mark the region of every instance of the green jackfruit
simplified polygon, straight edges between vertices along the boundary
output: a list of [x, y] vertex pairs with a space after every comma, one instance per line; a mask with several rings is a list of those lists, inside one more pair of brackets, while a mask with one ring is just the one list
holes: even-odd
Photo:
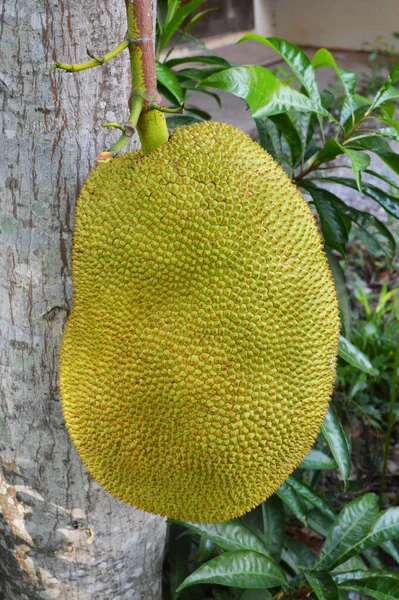
[[314, 442], [325, 415], [334, 380], [339, 326], [335, 290], [316, 225], [307, 203], [272, 157], [242, 132], [227, 124], [206, 122], [175, 130], [169, 141], [146, 157], [136, 150], [95, 168], [85, 183], [78, 201], [74, 237], [73, 266], [74, 300], [61, 351], [61, 387], [65, 419], [73, 442], [92, 475], [112, 494], [144, 510], [174, 518], [197, 521], [223, 521], [243, 514], [270, 496], [301, 461]]

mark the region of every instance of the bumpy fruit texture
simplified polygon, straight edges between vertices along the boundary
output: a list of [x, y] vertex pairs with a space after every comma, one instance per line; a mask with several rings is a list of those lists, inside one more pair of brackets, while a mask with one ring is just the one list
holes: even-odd
[[274, 492], [308, 452], [323, 422], [334, 380], [339, 323], [335, 290], [313, 216], [304, 199], [275, 161], [243, 132], [225, 123], [203, 123], [177, 129], [166, 144], [144, 158], [139, 151], [128, 153], [94, 169], [84, 185], [77, 206], [73, 260], [74, 303], [61, 351], [61, 386], [65, 419], [73, 442], [92, 475], [112, 494], [147, 511], [185, 520], [216, 522], [242, 515]]

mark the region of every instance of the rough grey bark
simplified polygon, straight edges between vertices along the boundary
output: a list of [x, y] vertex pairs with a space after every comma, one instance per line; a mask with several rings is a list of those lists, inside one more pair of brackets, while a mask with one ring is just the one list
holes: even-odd
[[115, 499], [97, 485], [87, 472], [71, 443], [64, 426], [58, 389], [57, 364], [62, 331], [71, 305], [71, 250], [74, 204], [83, 180], [94, 165], [93, 159], [116, 134], [100, 129], [102, 121], [126, 119], [128, 91], [128, 56], [118, 57], [110, 64], [74, 75], [57, 71], [49, 74], [49, 66], [56, 59], [72, 62], [86, 60], [85, 48], [101, 54], [121, 41], [125, 32], [125, 9], [123, 0], [96, 1], [0, 0], [1, 23], [0, 94], [1, 101], [0, 182], [0, 367], [0, 457], [2, 469], [0, 484], [0, 598], [7, 600], [53, 599], [64, 600], [158, 600], [160, 596], [160, 576], [165, 530], [165, 520], [142, 512]]

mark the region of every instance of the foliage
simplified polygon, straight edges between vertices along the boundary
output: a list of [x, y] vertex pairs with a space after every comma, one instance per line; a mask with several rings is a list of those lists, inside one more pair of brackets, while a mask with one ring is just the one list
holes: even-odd
[[[383, 285], [376, 306], [360, 281], [356, 282], [354, 296], [359, 311], [353, 316], [344, 268], [346, 251], [351, 239], [358, 237], [376, 257], [384, 256], [389, 268], [396, 254], [396, 240], [386, 222], [343, 201], [341, 190], [345, 187], [360, 193], [378, 203], [391, 219], [399, 219], [399, 158], [390, 143], [399, 141], [399, 122], [395, 118], [395, 101], [399, 99], [399, 65], [394, 65], [371, 98], [357, 92], [357, 75], [341, 68], [327, 49], [318, 50], [311, 62], [301, 49], [286, 40], [250, 34], [242, 38], [255, 40], [275, 50], [290, 68], [273, 72], [257, 65], [223, 67], [220, 61], [212, 73], [200, 68], [195, 73], [198, 89], [218, 88], [243, 98], [254, 117], [261, 145], [281, 163], [296, 184], [306, 195], [317, 216], [338, 294], [343, 327], [339, 352], [340, 358], [336, 406], [342, 413], [342, 398], [354, 398], [384, 436], [384, 456], [381, 466], [381, 497], [365, 492], [351, 473], [351, 441], [334, 408], [330, 408], [316, 444], [298, 468], [266, 502], [240, 519], [218, 524], [172, 522], [170, 526], [168, 585], [170, 598], [229, 600], [293, 599], [347, 600], [357, 593], [379, 600], [396, 600], [399, 596], [399, 551], [394, 540], [399, 536], [399, 508], [394, 506], [382, 510], [387, 499], [384, 495], [387, 461], [396, 417], [397, 373], [399, 365], [398, 336], [398, 293]], [[317, 71], [322, 68], [333, 68], [341, 85], [342, 95], [338, 98], [317, 86]], [[326, 485], [334, 472], [334, 486], [342, 480], [344, 489], [339, 498], [327, 498]], [[373, 154], [393, 172], [391, 177], [370, 165]], [[343, 177], [342, 169], [353, 172]]]
[[[211, 115], [198, 107], [188, 102], [193, 91], [211, 95], [220, 107], [220, 100], [219, 95], [209, 90], [207, 86], [200, 85], [200, 80], [232, 65], [216, 54], [209, 52], [201, 41], [189, 36], [189, 32], [202, 16], [213, 9], [197, 11], [206, 0], [195, 0], [183, 3], [182, 0], [160, 0], [158, 4], [156, 50], [156, 68], [159, 92], [166, 98], [175, 112], [184, 109], [184, 115], [174, 115], [168, 117], [168, 126], [171, 130], [176, 127], [210, 119]], [[180, 57], [172, 57], [173, 52], [180, 43], [188, 39], [193, 40], [202, 53], [193, 55]]]

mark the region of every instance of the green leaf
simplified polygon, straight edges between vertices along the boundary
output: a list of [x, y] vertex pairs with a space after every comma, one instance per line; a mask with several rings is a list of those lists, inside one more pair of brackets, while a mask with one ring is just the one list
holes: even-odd
[[174, 72], [169, 69], [166, 65], [156, 60], [156, 75], [157, 79], [163, 86], [167, 88], [177, 101], [179, 105], [184, 103], [184, 93], [182, 89], [178, 79]]
[[332, 577], [327, 571], [310, 571], [304, 571], [304, 575], [307, 580], [313, 589], [315, 594], [319, 600], [337, 600], [338, 596], [338, 590], [337, 586]]
[[259, 537], [239, 520], [233, 520], [219, 523], [206, 523], [178, 522], [184, 525], [193, 532], [205, 536], [223, 549], [226, 550], [244, 550], [242, 549], [252, 550], [267, 555], [267, 551], [265, 545]]
[[380, 544], [381, 548], [393, 558], [399, 566], [399, 551], [396, 545], [394, 540], [389, 540]]
[[215, 553], [216, 549], [216, 546], [213, 541], [206, 537], [203, 534], [200, 538], [200, 542], [198, 550], [197, 558], [197, 562], [205, 562], [211, 555]]
[[343, 153], [342, 147], [335, 138], [330, 138], [324, 145], [315, 155], [311, 157], [310, 162], [313, 166], [316, 162], [318, 166], [323, 163], [331, 161], [339, 155]]
[[355, 592], [366, 595], [377, 600], [397, 600], [399, 597], [399, 577], [384, 571], [380, 574], [370, 575], [370, 571], [362, 572], [362, 575], [352, 579], [348, 578], [339, 584], [339, 589], [342, 589]]
[[275, 158], [280, 162], [279, 157], [281, 157], [282, 152], [281, 141], [281, 134], [279, 130], [275, 124], [268, 118], [262, 119], [255, 119], [255, 124], [256, 124], [259, 136], [259, 142], [261, 146]]
[[302, 461], [298, 467], [304, 469], [320, 470], [329, 469], [333, 469], [337, 467], [337, 465], [333, 459], [322, 452], [316, 449], [311, 449], [307, 455]]
[[[363, 193], [372, 198], [377, 202], [389, 213], [399, 219], [399, 199], [370, 184], [363, 183]], [[358, 188], [355, 180], [349, 178], [339, 177], [325, 177], [322, 181], [328, 181], [343, 185], [356, 190]]]
[[230, 68], [231, 64], [226, 60], [219, 56], [210, 54], [211, 55], [192, 55], [178, 58], [168, 59], [165, 63], [169, 68], [173, 68], [175, 66], [188, 63], [198, 63], [203, 64], [218, 65], [224, 68]]
[[277, 126], [286, 140], [290, 149], [292, 161], [292, 165], [296, 166], [301, 157], [302, 153], [302, 144], [300, 136], [291, 119], [287, 114], [280, 114], [269, 117], [272, 122]]
[[337, 198], [336, 203], [342, 213], [350, 217], [358, 226], [362, 230], [370, 237], [375, 245], [387, 256], [390, 261], [392, 261], [396, 253], [396, 243], [394, 237], [383, 223], [373, 215], [367, 212], [360, 211], [347, 205]]
[[336, 574], [334, 572], [334, 578], [337, 583], [340, 584], [349, 580], [358, 580], [362, 579], [366, 577], [376, 577], [378, 578], [384, 576], [395, 580], [399, 580], [399, 574], [395, 572], [389, 571], [386, 569], [371, 569], [364, 566], [364, 568], [360, 569], [347, 570], [346, 573], [342, 571]]
[[[345, 98], [341, 111], [340, 122], [346, 129], [350, 123], [351, 128], [355, 123], [356, 125], [365, 113], [365, 109], [371, 105], [371, 100], [363, 95], [355, 94], [353, 98], [353, 103], [350, 105], [347, 98]], [[351, 109], [353, 109], [354, 117], [354, 124], [352, 121], [351, 114]]]
[[176, 591], [180, 591], [192, 585], [199, 583], [210, 583], [249, 589], [258, 589], [275, 587], [288, 583], [285, 574], [281, 567], [270, 558], [256, 552], [243, 550], [237, 551], [227, 552], [215, 558], [203, 565], [188, 577], [185, 580]]
[[336, 516], [335, 512], [331, 508], [328, 503], [323, 497], [310, 487], [295, 477], [293, 476], [288, 476], [287, 482], [298, 494], [301, 497], [314, 506], [324, 514], [334, 520]]
[[307, 523], [307, 510], [305, 504], [295, 490], [285, 482], [274, 492], [291, 510], [298, 519], [299, 520], [306, 525]]
[[379, 173], [373, 170], [369, 169], [368, 169], [364, 172], [378, 178], [379, 179], [384, 181], [389, 185], [399, 190], [399, 180], [395, 180], [389, 176], [386, 175], [382, 173]]
[[327, 245], [324, 249], [325, 250], [330, 269], [332, 273], [337, 294], [340, 312], [340, 317], [344, 332], [346, 336], [350, 337], [351, 325], [351, 308], [347, 285], [346, 282], [345, 274], [338, 260]]
[[328, 517], [316, 509], [312, 509], [308, 514], [308, 526], [321, 535], [325, 537], [327, 536], [331, 528], [333, 521]]
[[355, 175], [357, 186], [360, 192], [362, 192], [361, 172], [366, 170], [370, 164], [370, 157], [362, 151], [355, 150], [351, 150], [345, 147], [346, 146], [341, 146], [345, 154], [350, 158], [352, 165], [352, 169]]
[[207, 0], [193, 0], [182, 7], [178, 9], [180, 2], [172, 2], [173, 8], [168, 15], [168, 19], [164, 24], [162, 40], [160, 46], [160, 50], [162, 50], [166, 47], [173, 35], [177, 32], [184, 21], [190, 15], [202, 4]]
[[184, 125], [189, 125], [195, 123], [199, 123], [203, 121], [198, 118], [191, 115], [173, 115], [166, 118], [167, 125], [170, 130], [180, 127]]
[[209, 91], [206, 87], [202, 86], [203, 85], [193, 83], [191, 80], [181, 81], [181, 86], [183, 89], [190, 90], [206, 94], [214, 98], [220, 109], [221, 107], [221, 101], [219, 95]]
[[177, 600], [179, 594], [175, 593], [177, 588], [188, 575], [190, 571], [188, 564], [188, 560], [191, 548], [191, 537], [187, 536], [181, 535], [184, 530], [181, 526], [172, 525], [170, 528], [168, 551], [170, 562], [170, 571], [169, 575], [170, 581], [170, 588], [171, 600]]
[[269, 70], [256, 64], [247, 66], [236, 67], [219, 72], [203, 80], [202, 84], [218, 88], [238, 96], [247, 102], [250, 108], [252, 116], [256, 118], [261, 118], [286, 112], [293, 109], [299, 111], [314, 112], [333, 120], [333, 118], [323, 107], [281, 81]]
[[377, 132], [376, 133], [363, 136], [352, 140], [348, 140], [348, 145], [347, 147], [364, 149], [372, 151], [390, 168], [397, 174], [399, 175], [399, 155], [393, 152], [388, 142]]
[[327, 245], [341, 253], [345, 257], [345, 245], [348, 240], [348, 232], [347, 225], [337, 207], [335, 202], [335, 198], [333, 194], [327, 190], [321, 188], [317, 188], [313, 183], [304, 180], [299, 182], [299, 185], [307, 191], [312, 197], [319, 215], [323, 237]]
[[384, 102], [399, 98], [399, 89], [396, 88], [392, 86], [387, 86], [384, 90], [380, 95], [376, 96], [376, 98], [373, 103], [372, 108], [372, 110], [374, 110], [378, 107], [382, 105]]
[[352, 467], [351, 464], [350, 451], [347, 437], [344, 431], [336, 413], [332, 405], [330, 405], [323, 424], [321, 430], [326, 440], [332, 454], [337, 464], [346, 487], [350, 476]]
[[354, 500], [345, 506], [336, 519], [331, 528], [321, 550], [315, 565], [316, 569], [332, 569], [358, 552], [355, 551], [351, 553], [352, 548], [369, 533], [378, 510], [378, 500], [374, 494], [367, 494]]
[[298, 567], [306, 569], [311, 567], [314, 563], [316, 559], [316, 556], [308, 546], [299, 540], [288, 535], [286, 535], [284, 539], [284, 545], [288, 550], [291, 557], [290, 558], [286, 555], [284, 559], [286, 561], [287, 557], [290, 561], [290, 566], [295, 565], [294, 571], [297, 572], [299, 571]]
[[348, 340], [342, 336], [340, 336], [339, 341], [339, 348], [338, 355], [342, 358], [347, 362], [358, 369], [370, 375], [375, 375], [374, 370], [369, 358]]
[[389, 540], [397, 538], [399, 535], [399, 507], [392, 507], [380, 513], [379, 513], [367, 535], [357, 543], [347, 550], [347, 558], [379, 545]]
[[321, 48], [315, 54], [312, 61], [313, 67], [316, 69], [324, 67], [331, 67], [334, 69], [340, 80], [344, 90], [347, 102], [350, 108], [352, 116], [354, 112], [354, 100], [357, 75], [346, 70], [338, 67], [331, 53], [326, 48]]
[[277, 496], [273, 495], [266, 501], [262, 503], [262, 512], [264, 537], [263, 537], [268, 554], [275, 560], [279, 561], [281, 554], [283, 542], [285, 523], [284, 524], [285, 518], [283, 506], [281, 501]]
[[258, 41], [270, 47], [278, 53], [290, 67], [295, 75], [302, 84], [311, 99], [320, 105], [320, 94], [318, 89], [316, 77], [314, 68], [311, 62], [305, 53], [296, 45], [283, 39], [276, 37], [264, 37], [255, 33], [249, 33], [242, 37], [238, 43], [248, 40]]

